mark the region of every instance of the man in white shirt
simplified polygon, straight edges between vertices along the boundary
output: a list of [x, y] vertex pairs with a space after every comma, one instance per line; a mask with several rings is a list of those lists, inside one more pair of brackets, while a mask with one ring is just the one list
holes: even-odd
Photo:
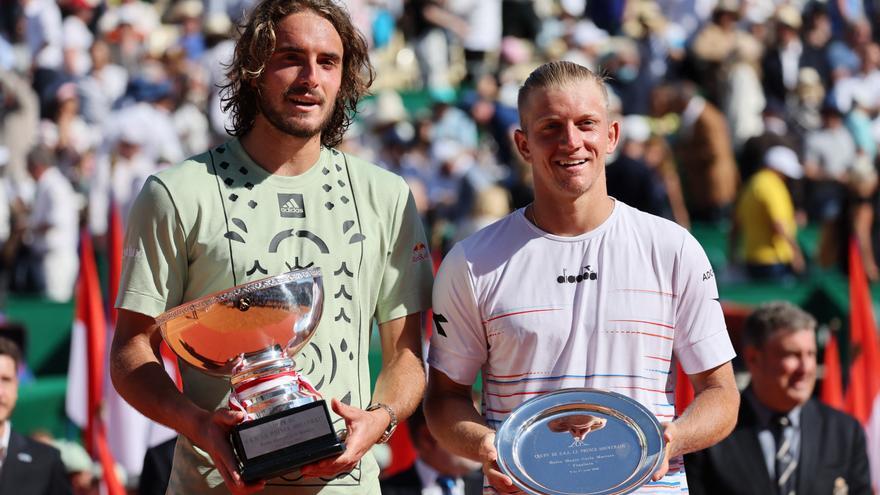
[[71, 490], [59, 452], [55, 448], [35, 441], [12, 431], [10, 419], [18, 398], [18, 383], [17, 370], [22, 358], [20, 350], [14, 342], [4, 337], [0, 337], [0, 493], [14, 493], [18, 495], [61, 495], [70, 494]]
[[70, 182], [55, 165], [52, 151], [43, 146], [38, 146], [28, 154], [28, 171], [35, 182], [36, 188], [28, 220], [25, 240], [39, 259], [45, 285], [43, 289], [46, 297], [54, 301], [65, 302], [72, 298], [76, 278], [78, 273], [79, 259], [77, 252], [80, 202]]
[[[495, 430], [514, 408], [530, 397], [567, 387], [591, 387], [622, 393], [640, 402], [663, 423], [667, 455], [642, 492], [687, 493], [682, 454], [712, 445], [726, 436], [734, 426], [738, 397], [730, 362], [734, 354], [724, 323], [712, 269], [701, 247], [686, 230], [670, 222], [638, 211], [606, 195], [605, 157], [614, 151], [620, 135], [619, 123], [609, 120], [607, 93], [602, 79], [584, 67], [568, 62], [553, 62], [535, 69], [519, 91], [520, 130], [514, 135], [519, 153], [533, 168], [536, 201], [456, 245], [443, 262], [434, 287], [435, 333], [431, 339], [429, 387], [425, 407], [431, 431], [448, 450], [482, 462], [490, 492], [517, 492], [510, 478], [501, 473], [496, 463]], [[697, 391], [694, 403], [679, 417], [674, 417], [675, 365], [679, 362]], [[470, 393], [478, 370], [483, 372], [483, 415], [474, 408]]]

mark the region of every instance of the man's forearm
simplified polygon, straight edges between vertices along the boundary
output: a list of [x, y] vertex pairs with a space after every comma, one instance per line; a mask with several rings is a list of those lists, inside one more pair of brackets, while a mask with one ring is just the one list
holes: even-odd
[[424, 407], [428, 425], [432, 434], [445, 449], [455, 454], [474, 460], [481, 460], [479, 455], [482, 440], [495, 430], [488, 427], [483, 418], [476, 409], [469, 388], [456, 384], [440, 372], [432, 369], [430, 373], [428, 389]]
[[698, 391], [694, 400], [680, 417], [673, 422], [675, 426], [675, 435], [670, 456], [676, 456], [704, 449], [717, 443], [729, 435], [735, 426], [739, 407], [739, 393], [735, 385], [729, 363], [724, 366], [722, 379], [717, 383], [713, 383]]
[[155, 354], [146, 336], [136, 336], [123, 342], [115, 338], [111, 352], [110, 371], [112, 382], [118, 393], [137, 410], [149, 418], [171, 428], [188, 437], [192, 438], [200, 423], [210, 417], [210, 412], [201, 409], [180, 393]]
[[391, 407], [400, 421], [410, 416], [423, 396], [426, 382], [421, 353], [422, 348], [421, 325], [422, 313], [413, 313], [404, 317], [382, 323], [379, 326], [382, 349], [382, 369], [377, 378], [373, 394], [373, 403], [381, 402]]
[[381, 402], [392, 408], [400, 421], [410, 416], [417, 407], [423, 396], [425, 388], [425, 373], [420, 356], [410, 351], [406, 350], [398, 353], [384, 364], [382, 370], [378, 375], [373, 395], [373, 403]]

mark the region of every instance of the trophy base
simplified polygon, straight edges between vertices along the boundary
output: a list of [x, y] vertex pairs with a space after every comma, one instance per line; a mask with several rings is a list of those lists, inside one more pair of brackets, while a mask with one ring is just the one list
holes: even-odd
[[333, 429], [325, 400], [319, 400], [311, 403], [251, 421], [247, 421], [235, 426], [230, 434], [234, 452], [238, 459], [240, 473], [244, 481], [249, 483], [260, 480], [265, 480], [288, 473], [304, 465], [339, 454], [345, 450], [345, 445], [338, 437]]

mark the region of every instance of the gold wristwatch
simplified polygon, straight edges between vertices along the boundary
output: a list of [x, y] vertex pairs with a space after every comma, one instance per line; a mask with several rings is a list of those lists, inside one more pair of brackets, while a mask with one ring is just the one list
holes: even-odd
[[390, 423], [386, 428], [382, 436], [378, 439], [377, 443], [385, 443], [390, 439], [398, 425], [398, 420], [397, 416], [391, 407], [386, 404], [380, 402], [378, 403], [374, 403], [367, 407], [366, 411], [371, 411], [379, 409], [383, 409], [390, 415]]

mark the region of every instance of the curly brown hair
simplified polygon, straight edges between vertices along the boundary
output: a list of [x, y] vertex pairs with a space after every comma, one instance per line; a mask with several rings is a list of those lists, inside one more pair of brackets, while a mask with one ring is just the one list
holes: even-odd
[[275, 26], [289, 15], [306, 11], [312, 12], [328, 20], [334, 27], [342, 40], [343, 48], [343, 69], [341, 86], [334, 105], [333, 113], [321, 135], [322, 146], [331, 147], [338, 145], [357, 111], [357, 103], [367, 92], [374, 79], [374, 71], [369, 61], [367, 41], [354, 26], [349, 15], [343, 7], [331, 0], [264, 0], [255, 7], [245, 25], [239, 27], [240, 35], [235, 48], [233, 60], [226, 73], [229, 82], [221, 86], [221, 108], [231, 114], [231, 127], [226, 129], [231, 136], [245, 136], [253, 127], [259, 111], [259, 89], [250, 82], [260, 78], [275, 48], [276, 39]]

